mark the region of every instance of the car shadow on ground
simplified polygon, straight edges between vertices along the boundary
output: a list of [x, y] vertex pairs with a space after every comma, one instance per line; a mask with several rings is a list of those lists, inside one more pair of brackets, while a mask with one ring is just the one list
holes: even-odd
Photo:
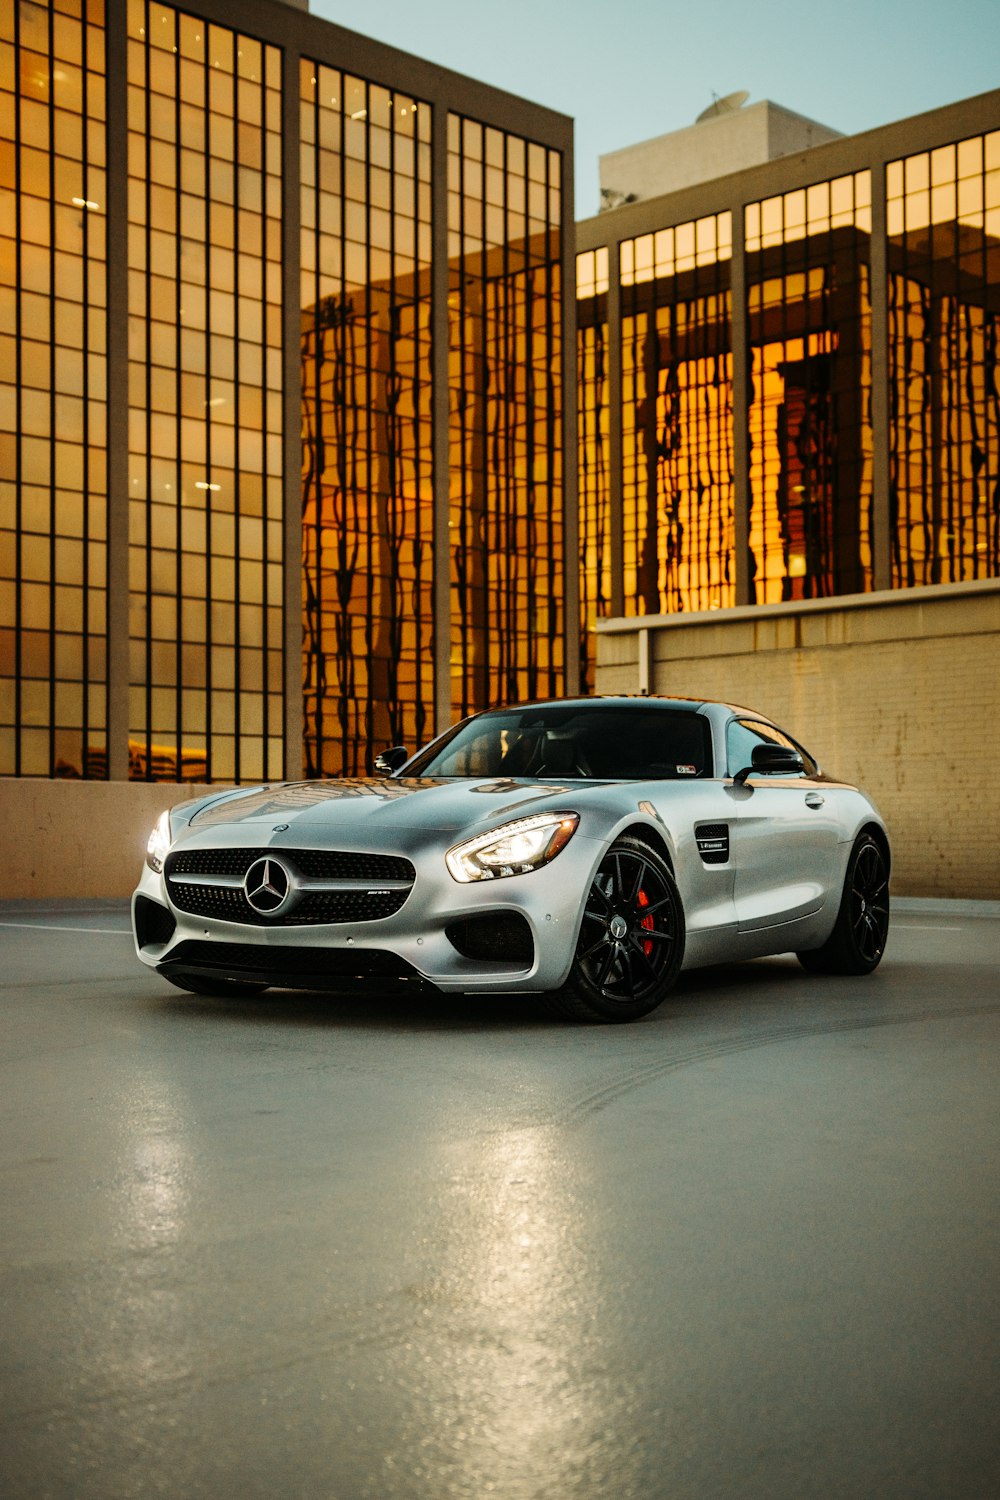
[[[525, 1030], [566, 1032], [607, 1029], [599, 1024], [567, 1022], [548, 1013], [540, 996], [447, 994], [415, 984], [402, 993], [373, 990], [363, 993], [270, 989], [256, 996], [204, 996], [177, 990], [157, 997], [162, 1012], [188, 1019], [335, 1029], [375, 1029], [396, 1032], [467, 1032]], [[626, 1026], [667, 1025], [681, 1018], [702, 1016], [734, 1003], [742, 1009], [766, 1002], [792, 1005], [807, 993], [811, 999], [824, 981], [805, 974], [792, 957], [782, 957], [683, 973], [673, 991], [655, 1012]]]

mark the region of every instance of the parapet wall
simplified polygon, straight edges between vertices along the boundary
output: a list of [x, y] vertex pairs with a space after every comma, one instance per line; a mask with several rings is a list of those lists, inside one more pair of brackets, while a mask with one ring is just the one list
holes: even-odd
[[682, 616], [639, 617], [598, 623], [596, 688], [599, 693], [636, 692], [689, 695], [749, 705], [782, 725], [812, 751], [830, 774], [859, 784], [873, 797], [888, 824], [893, 844], [893, 890], [898, 895], [983, 899], [1000, 898], [1000, 579], [972, 583]]
[[[857, 783], [872, 795], [889, 825], [894, 851], [893, 890], [900, 896], [1000, 899], [1000, 579], [985, 582], [692, 615], [611, 620], [598, 624], [597, 692], [674, 692], [749, 705], [784, 725], [811, 750], [830, 773]], [[212, 789], [192, 784], [90, 782], [0, 778], [0, 899], [125, 898], [135, 886], [150, 829], [162, 808]]]
[[54, 780], [0, 778], [0, 899], [49, 900], [69, 897], [93, 899], [128, 897], [137, 884], [151, 827], [165, 807], [224, 788], [193, 784]]

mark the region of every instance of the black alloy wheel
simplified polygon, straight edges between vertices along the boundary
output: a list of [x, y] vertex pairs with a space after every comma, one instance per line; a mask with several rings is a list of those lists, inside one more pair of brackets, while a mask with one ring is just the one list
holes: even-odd
[[683, 958], [685, 932], [683, 910], [677, 886], [667, 863], [659, 853], [639, 839], [626, 835], [617, 840], [602, 860], [587, 895], [576, 953], [567, 983], [561, 991], [547, 997], [548, 1007], [564, 1018], [595, 1021], [621, 1021], [635, 1019], [657, 1008], [674, 984]]
[[831, 936], [821, 948], [798, 953], [799, 962], [809, 971], [847, 975], [869, 974], [878, 966], [885, 949], [890, 922], [889, 870], [885, 852], [873, 835], [865, 833], [858, 838], [849, 860], [838, 918]]

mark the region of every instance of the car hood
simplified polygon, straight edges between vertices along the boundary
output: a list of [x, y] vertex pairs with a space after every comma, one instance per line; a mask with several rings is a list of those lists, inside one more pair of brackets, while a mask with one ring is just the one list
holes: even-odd
[[195, 809], [189, 823], [193, 832], [232, 825], [261, 826], [261, 833], [295, 828], [329, 831], [331, 835], [364, 833], [377, 837], [377, 831], [437, 831], [449, 833], [481, 825], [485, 828], [550, 807], [567, 810], [567, 799], [576, 801], [584, 787], [595, 787], [595, 782], [545, 783], [492, 778], [480, 780], [388, 779], [363, 778], [285, 784], [225, 794]]

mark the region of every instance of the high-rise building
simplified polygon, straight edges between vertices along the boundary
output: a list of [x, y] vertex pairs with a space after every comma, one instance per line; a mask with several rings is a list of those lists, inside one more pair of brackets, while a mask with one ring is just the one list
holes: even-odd
[[175, 6], [147, 0], [19, 0], [0, 9], [0, 193], [0, 776], [235, 781], [366, 769], [370, 745], [420, 741], [461, 713], [500, 699], [560, 692], [576, 656], [573, 478], [573, 301], [562, 290], [572, 263], [572, 134], [569, 120], [270, 0], [242, 9], [225, 0]]
[[[772, 155], [759, 120], [760, 160], [742, 170], [655, 196], [655, 171], [671, 162], [670, 137], [616, 157], [615, 208], [577, 225], [580, 545], [584, 656], [593, 664], [592, 626], [601, 618], [670, 614], [962, 582], [1000, 576], [1000, 91], [866, 133]], [[698, 131], [739, 128], [738, 99], [729, 113], [679, 133], [686, 172], [697, 157]]]

